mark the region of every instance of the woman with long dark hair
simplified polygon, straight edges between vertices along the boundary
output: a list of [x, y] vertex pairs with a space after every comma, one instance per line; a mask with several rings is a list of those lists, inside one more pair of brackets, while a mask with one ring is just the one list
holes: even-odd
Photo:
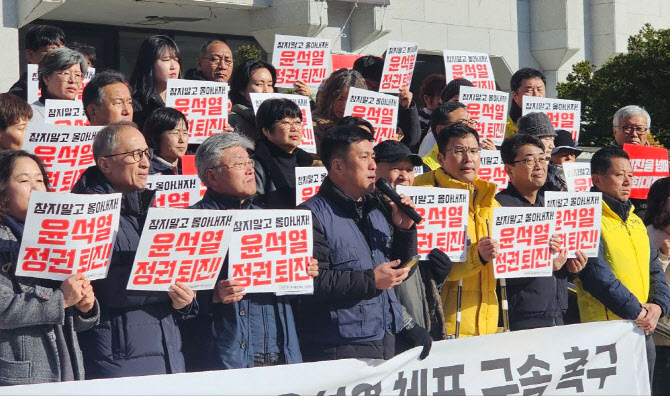
[[167, 175], [179, 175], [182, 173], [181, 158], [187, 152], [189, 136], [189, 126], [188, 121], [184, 114], [178, 110], [168, 107], [164, 107], [154, 110], [146, 121], [142, 132], [147, 142], [148, 147], [153, 150], [153, 156], [151, 162], [151, 174], [157, 173]]
[[15, 385], [46, 382], [58, 382], [84, 379], [84, 367], [76, 333], [90, 329], [98, 322], [100, 312], [91, 284], [82, 274], [72, 275], [62, 282], [15, 276], [15, 269], [23, 234], [30, 196], [33, 191], [47, 191], [49, 186], [46, 172], [39, 158], [24, 151], [8, 151], [0, 151], [0, 263], [5, 264], [0, 267], [0, 344], [0, 385]]
[[156, 108], [164, 107], [167, 88], [167, 79], [181, 78], [181, 56], [178, 46], [170, 37], [163, 35], [149, 36], [141, 45], [130, 81], [134, 103], [134, 111], [133, 120], [140, 128], [144, 127], [145, 121]]
[[232, 111], [229, 115], [229, 123], [234, 127], [236, 132], [244, 135], [255, 141], [262, 137], [261, 133], [257, 130], [255, 122], [255, 116], [251, 102], [250, 93], [275, 93], [276, 71], [273, 65], [261, 60], [247, 60], [236, 68], [230, 81], [230, 92], [229, 96], [232, 104]]
[[[670, 260], [670, 177], [665, 177], [653, 183], [647, 196], [648, 208], [645, 214], [645, 221], [649, 237], [653, 245], [658, 251], [660, 263], [665, 272], [666, 282], [670, 284], [670, 272], [669, 268]], [[656, 347], [656, 361], [654, 367], [652, 394], [666, 394], [670, 388], [670, 340], [656, 333], [653, 336]], [[659, 319], [658, 324], [670, 327], [670, 318], [666, 316]]]

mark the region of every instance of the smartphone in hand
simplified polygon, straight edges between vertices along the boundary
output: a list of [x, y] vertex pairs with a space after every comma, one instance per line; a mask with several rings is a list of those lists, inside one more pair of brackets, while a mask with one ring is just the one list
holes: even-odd
[[421, 257], [421, 255], [417, 255], [412, 257], [408, 260], [393, 268], [396, 269], [406, 268], [405, 267], [411, 268], [418, 263]]

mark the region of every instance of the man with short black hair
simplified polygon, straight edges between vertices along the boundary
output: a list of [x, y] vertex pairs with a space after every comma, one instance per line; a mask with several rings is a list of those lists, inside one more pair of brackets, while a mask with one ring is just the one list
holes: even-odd
[[[423, 345], [422, 358], [427, 357], [432, 341], [427, 331], [416, 324], [399, 303], [393, 288], [406, 279], [410, 268], [396, 268], [417, 252], [416, 228], [413, 221], [393, 203], [389, 203], [392, 225], [380, 209], [380, 199], [375, 194], [376, 164], [373, 148], [374, 136], [357, 126], [333, 127], [321, 141], [321, 158], [329, 173], [317, 194], [301, 205], [312, 211], [313, 221], [314, 257], [319, 261], [320, 271], [315, 283], [313, 296], [304, 296], [298, 307], [298, 326], [304, 361], [356, 358], [389, 359], [395, 355], [395, 336], [403, 337], [412, 347]], [[401, 196], [404, 204], [414, 206], [409, 198]]]
[[228, 44], [221, 40], [216, 39], [207, 41], [201, 46], [198, 57], [196, 61], [197, 68], [186, 71], [185, 75], [185, 79], [194, 80], [201, 80], [219, 82], [228, 82], [232, 74], [234, 67], [233, 53]]
[[92, 126], [103, 126], [113, 122], [126, 121], [132, 121], [133, 113], [133, 102], [128, 83], [124, 75], [119, 72], [110, 70], [98, 73], [94, 76], [83, 90], [82, 101], [85, 113]]
[[[507, 280], [508, 300], [512, 302], [509, 307], [509, 326], [511, 331], [564, 325], [563, 317], [568, 308], [568, 286], [567, 281], [568, 273], [577, 274], [587, 262], [587, 256], [581, 251], [576, 252], [577, 258], [568, 260], [566, 266], [567, 249], [560, 249], [560, 238], [555, 234], [551, 239], [552, 253], [560, 253], [553, 260], [553, 276], [514, 278]], [[496, 195], [496, 200], [504, 207], [544, 207], [544, 198], [540, 191], [545, 183], [549, 158], [541, 141], [536, 137], [531, 135], [517, 134], [505, 140], [501, 147], [501, 156], [509, 182], [508, 187]]]
[[[476, 121], [472, 120], [469, 115], [467, 108], [462, 102], [445, 102], [439, 105], [431, 114], [430, 129], [431, 133], [427, 134], [419, 150], [419, 154], [422, 158], [425, 164], [432, 170], [438, 169], [440, 165], [437, 160], [438, 152], [438, 147], [436, 143], [432, 143], [432, 146], [427, 146], [433, 142], [437, 142], [438, 137], [442, 129], [458, 123], [466, 124], [472, 127], [476, 125]], [[427, 154], [422, 155], [423, 151]]]
[[[45, 54], [56, 48], [64, 47], [65, 41], [65, 36], [63, 30], [57, 27], [49, 25], [34, 25], [28, 30], [25, 40], [25, 49], [24, 54], [27, 64], [39, 64]], [[27, 72], [24, 72], [16, 83], [7, 91], [27, 101]]]
[[582, 270], [576, 283], [581, 322], [588, 322], [623, 319], [628, 320], [635, 320], [635, 324], [647, 335], [647, 356], [650, 378], [654, 370], [655, 352], [653, 340], [650, 334], [656, 327], [659, 317], [667, 315], [670, 304], [670, 295], [658, 254], [649, 238], [643, 221], [635, 214], [629, 198], [632, 186], [632, 170], [628, 154], [617, 146], [606, 146], [595, 153], [591, 160], [591, 169], [593, 184], [592, 191], [602, 192], [603, 201], [601, 238], [598, 257], [588, 258], [588, 265]]
[[546, 78], [541, 71], [531, 68], [523, 68], [515, 72], [511, 78], [510, 83], [512, 96], [512, 100], [507, 121], [505, 137], [510, 137], [517, 132], [517, 122], [522, 114], [523, 96], [546, 97]]
[[67, 44], [67, 47], [76, 51], [82, 54], [86, 59], [89, 67], [95, 67], [96, 63], [96, 48], [90, 45], [84, 43], [78, 42], [72, 42]]

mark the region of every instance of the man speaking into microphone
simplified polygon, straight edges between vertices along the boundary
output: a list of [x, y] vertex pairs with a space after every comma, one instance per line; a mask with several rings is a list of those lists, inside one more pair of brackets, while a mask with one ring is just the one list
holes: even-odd
[[[380, 209], [380, 199], [375, 193], [376, 166], [373, 148], [374, 138], [370, 133], [356, 126], [332, 128], [321, 141], [321, 158], [329, 173], [316, 196], [301, 204], [313, 212], [314, 257], [319, 261], [320, 275], [314, 286], [314, 294], [300, 299], [296, 305], [298, 331], [304, 361], [313, 361], [354, 358], [391, 359], [395, 354], [395, 337], [401, 337], [412, 346], [424, 346], [420, 358], [425, 358], [430, 350], [431, 338], [425, 329], [417, 325], [398, 301], [393, 288], [407, 278], [410, 268], [397, 268], [417, 253], [416, 228], [412, 219], [393, 202], [388, 205], [391, 209], [390, 223]], [[409, 198], [401, 196], [401, 204], [414, 207]]]

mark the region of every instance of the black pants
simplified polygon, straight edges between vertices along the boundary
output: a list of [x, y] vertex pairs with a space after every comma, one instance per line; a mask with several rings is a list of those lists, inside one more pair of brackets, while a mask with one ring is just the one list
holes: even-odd
[[654, 367], [656, 359], [656, 350], [654, 341], [652, 335], [646, 335], [646, 345], [647, 357], [649, 373], [650, 380], [650, 384], [653, 384], [654, 378]]
[[656, 360], [654, 370], [652, 386], [652, 395], [657, 396], [666, 395], [670, 395], [670, 346], [656, 346]]
[[302, 355], [304, 362], [310, 362], [351, 358], [362, 359], [382, 359], [387, 360], [395, 357], [395, 336], [387, 333], [381, 341], [360, 342], [336, 346], [301, 344]]

